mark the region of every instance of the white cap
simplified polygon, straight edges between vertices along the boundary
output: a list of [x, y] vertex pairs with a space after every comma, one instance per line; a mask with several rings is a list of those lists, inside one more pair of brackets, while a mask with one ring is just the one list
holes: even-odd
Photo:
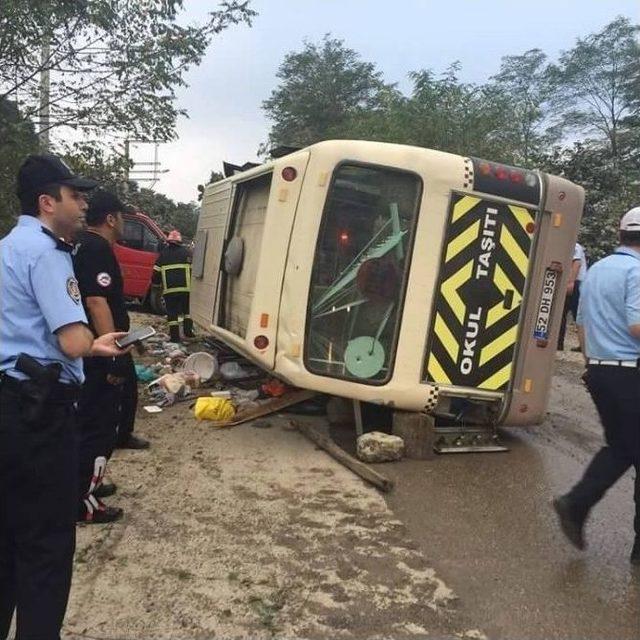
[[631, 209], [626, 213], [625, 213], [620, 222], [620, 230], [625, 231], [640, 231], [640, 206]]

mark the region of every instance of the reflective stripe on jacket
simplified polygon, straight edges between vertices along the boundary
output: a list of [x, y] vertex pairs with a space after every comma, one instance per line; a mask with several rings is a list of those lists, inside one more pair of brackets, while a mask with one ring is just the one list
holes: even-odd
[[153, 284], [162, 284], [162, 291], [163, 295], [185, 292], [190, 292], [191, 273], [190, 254], [186, 248], [175, 244], [169, 244], [163, 248], [154, 266], [153, 279]]

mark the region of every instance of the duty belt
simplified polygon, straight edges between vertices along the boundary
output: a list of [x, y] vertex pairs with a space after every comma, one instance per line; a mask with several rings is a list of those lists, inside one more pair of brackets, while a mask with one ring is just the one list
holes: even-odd
[[589, 365], [608, 366], [613, 366], [631, 368], [639, 368], [639, 360], [607, 360], [603, 359], [589, 358], [587, 361]]
[[[79, 399], [81, 386], [76, 384], [67, 384], [58, 382], [53, 385], [51, 394], [47, 402], [54, 404], [71, 404], [76, 403]], [[5, 388], [14, 393], [21, 393], [24, 381], [10, 376], [3, 372], [0, 372], [0, 388]]]

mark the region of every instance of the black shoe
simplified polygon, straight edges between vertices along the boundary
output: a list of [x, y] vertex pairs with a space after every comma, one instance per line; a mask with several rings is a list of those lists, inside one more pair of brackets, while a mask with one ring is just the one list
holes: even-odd
[[553, 506], [559, 518], [560, 525], [563, 532], [570, 542], [581, 551], [586, 547], [583, 530], [586, 517], [577, 517], [574, 510], [571, 506], [570, 500], [565, 496], [561, 496], [553, 500]]
[[572, 347], [571, 352], [581, 352], [581, 348], [578, 346], [573, 348]]
[[101, 503], [99, 508], [95, 510], [91, 514], [87, 512], [78, 518], [78, 523], [83, 524], [101, 524], [110, 523], [119, 520], [123, 515], [123, 509], [116, 507], [108, 506]]
[[113, 483], [102, 483], [98, 488], [93, 491], [93, 495], [97, 498], [103, 498], [111, 496], [115, 494], [117, 490], [117, 486]]
[[116, 448], [121, 449], [131, 449], [138, 450], [147, 449], [151, 446], [149, 441], [134, 435], [130, 434], [126, 439], [116, 444]]
[[631, 564], [635, 566], [640, 566], [640, 536], [636, 536], [635, 542], [631, 553], [630, 560]]

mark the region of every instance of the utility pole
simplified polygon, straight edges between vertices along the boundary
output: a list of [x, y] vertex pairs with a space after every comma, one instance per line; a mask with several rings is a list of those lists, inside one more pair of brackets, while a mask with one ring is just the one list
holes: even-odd
[[50, 121], [50, 72], [49, 68], [50, 46], [49, 36], [45, 36], [42, 46], [41, 53], [40, 92], [39, 119], [40, 124], [38, 137], [41, 152], [48, 152], [50, 145], [50, 137], [49, 133]]
[[124, 142], [125, 169], [124, 178], [123, 191], [125, 198], [128, 196], [129, 190], [129, 182], [130, 160], [130, 141], [128, 137], [126, 137]]

